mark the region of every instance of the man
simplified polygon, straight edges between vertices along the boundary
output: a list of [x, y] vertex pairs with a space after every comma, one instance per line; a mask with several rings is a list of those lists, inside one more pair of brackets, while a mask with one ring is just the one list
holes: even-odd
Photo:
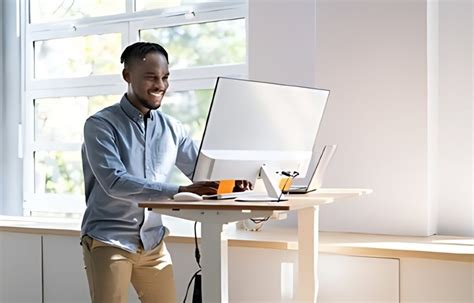
[[187, 186], [180, 186], [165, 182], [175, 164], [188, 178], [192, 174], [198, 151], [181, 123], [157, 110], [169, 85], [168, 54], [164, 48], [154, 43], [138, 42], [127, 47], [122, 54], [121, 61], [124, 65], [122, 76], [128, 84], [127, 92], [118, 103], [104, 109], [88, 118], [84, 127], [84, 143], [82, 151], [87, 209], [84, 215], [81, 232], [84, 259], [92, 302], [127, 302], [128, 285], [131, 281], [142, 302], [177, 302], [171, 260], [163, 240], [168, 230], [162, 225], [161, 216], [138, 207], [138, 202], [170, 197], [179, 192], [184, 191], [200, 194], [216, 194], [217, 182], [200, 182]]

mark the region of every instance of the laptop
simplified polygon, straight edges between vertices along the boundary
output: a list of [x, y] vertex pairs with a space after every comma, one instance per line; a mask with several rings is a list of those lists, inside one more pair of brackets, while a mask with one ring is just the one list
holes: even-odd
[[331, 159], [336, 151], [337, 145], [325, 145], [319, 157], [316, 157], [314, 152], [310, 163], [308, 169], [306, 176], [302, 178], [295, 178], [293, 181], [289, 191], [290, 194], [302, 194], [314, 191], [322, 186], [323, 177], [325, 173]]
[[[324, 174], [328, 166], [330, 161], [335, 153], [337, 145], [325, 145], [319, 157], [316, 157], [314, 152], [309, 165], [306, 176], [303, 178], [295, 178], [289, 190], [289, 194], [303, 194], [315, 191], [322, 186], [322, 182]], [[252, 191], [247, 191], [243, 192], [236, 192], [225, 194], [203, 195], [203, 199], [223, 200], [224, 199], [234, 199], [254, 192]]]

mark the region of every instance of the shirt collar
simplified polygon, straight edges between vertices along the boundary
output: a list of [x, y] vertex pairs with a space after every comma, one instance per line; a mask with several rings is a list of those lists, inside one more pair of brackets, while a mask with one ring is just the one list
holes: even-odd
[[[135, 121], [143, 121], [144, 117], [144, 115], [127, 99], [126, 94], [124, 94], [120, 102], [120, 106], [131, 119]], [[150, 111], [150, 119], [154, 120], [153, 119], [153, 111]]]

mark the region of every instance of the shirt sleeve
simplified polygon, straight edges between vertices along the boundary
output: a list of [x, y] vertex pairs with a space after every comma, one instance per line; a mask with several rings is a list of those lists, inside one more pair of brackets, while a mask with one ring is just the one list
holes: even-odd
[[115, 141], [116, 139], [111, 125], [106, 121], [96, 117], [90, 117], [86, 122], [84, 128], [84, 148], [87, 159], [93, 174], [104, 191], [110, 196], [119, 199], [130, 200], [136, 202], [153, 200], [176, 194], [180, 186], [174, 184], [155, 182], [151, 182], [143, 178], [130, 175], [121, 160], [119, 150]]
[[194, 170], [195, 166], [197, 160], [198, 150], [197, 146], [192, 139], [187, 133], [182, 124], [178, 124], [181, 128], [181, 132], [182, 136], [180, 143], [178, 147], [178, 151], [176, 161], [176, 166], [191, 180]]

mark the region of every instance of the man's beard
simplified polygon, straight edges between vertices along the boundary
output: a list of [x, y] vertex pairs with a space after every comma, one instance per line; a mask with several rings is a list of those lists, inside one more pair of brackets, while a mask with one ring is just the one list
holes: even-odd
[[137, 98], [141, 105], [148, 109], [152, 110], [156, 110], [156, 109], [160, 108], [162, 99], [160, 101], [159, 105], [155, 106], [156, 105], [151, 104], [145, 99], [139, 96], [137, 96]]

